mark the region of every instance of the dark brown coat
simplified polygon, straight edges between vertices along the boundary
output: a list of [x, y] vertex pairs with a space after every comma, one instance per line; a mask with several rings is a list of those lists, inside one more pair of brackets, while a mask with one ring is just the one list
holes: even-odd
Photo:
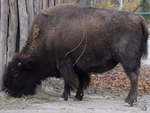
[[30, 33], [26, 44], [22, 51], [9, 63], [4, 76], [4, 87], [10, 95], [15, 96], [20, 96], [23, 94], [27, 95], [30, 94], [34, 94], [35, 89], [37, 85], [42, 80], [50, 76], [61, 77], [65, 80], [65, 84], [63, 97], [67, 100], [70, 93], [70, 89], [78, 88], [76, 98], [82, 100], [83, 94], [83, 88], [85, 88], [89, 85], [90, 77], [90, 73], [101, 73], [111, 69], [119, 63], [122, 65], [125, 71], [129, 77], [131, 81], [131, 90], [128, 97], [127, 97], [126, 101], [132, 105], [137, 97], [138, 70], [140, 66], [140, 61], [142, 56], [146, 55], [147, 49], [147, 42], [148, 32], [143, 18], [141, 17], [125, 11], [120, 11], [87, 7], [83, 7], [78, 5], [61, 5], [41, 11], [35, 19]]

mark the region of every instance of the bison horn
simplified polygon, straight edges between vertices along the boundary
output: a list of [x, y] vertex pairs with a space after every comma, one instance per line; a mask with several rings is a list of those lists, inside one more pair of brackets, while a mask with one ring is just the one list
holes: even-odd
[[16, 65], [19, 67], [23, 64], [20, 62]]

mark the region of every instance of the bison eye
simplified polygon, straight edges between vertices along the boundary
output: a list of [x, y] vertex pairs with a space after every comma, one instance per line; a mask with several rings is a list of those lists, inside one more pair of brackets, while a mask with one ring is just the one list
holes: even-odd
[[19, 67], [23, 64], [20, 62], [16, 65]]

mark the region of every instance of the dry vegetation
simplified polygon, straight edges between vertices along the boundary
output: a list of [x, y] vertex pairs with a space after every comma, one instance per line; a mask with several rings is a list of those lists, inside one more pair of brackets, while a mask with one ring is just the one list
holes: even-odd
[[[127, 0], [124, 0], [123, 5], [123, 10], [125, 10], [133, 12], [146, 12], [150, 11], [150, 7], [147, 7], [147, 4], [149, 3], [145, 2], [143, 1], [145, 0], [129, 0], [131, 1]], [[93, 5], [94, 7], [103, 8], [107, 8], [111, 9], [113, 8], [119, 10], [120, 10], [120, 6], [119, 1], [117, 5], [114, 1], [113, 3], [114, 0], [101, 0], [101, 2], [94, 2]], [[147, 20], [147, 21], [150, 25], [150, 15], [144, 15], [144, 16]]]
[[[119, 10], [120, 9], [120, 5], [119, 4], [115, 4], [115, 3], [111, 1], [113, 0], [102, 0], [100, 1], [102, 2], [96, 3], [95, 2], [93, 6], [101, 8], [114, 8]], [[133, 11], [139, 6], [140, 2], [140, 0], [134, 0], [130, 2], [128, 0], [124, 0], [123, 6], [123, 10]]]

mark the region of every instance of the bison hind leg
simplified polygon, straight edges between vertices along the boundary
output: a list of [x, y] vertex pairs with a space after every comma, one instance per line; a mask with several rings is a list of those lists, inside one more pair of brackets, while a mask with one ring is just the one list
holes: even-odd
[[74, 71], [78, 74], [79, 82], [79, 86], [77, 90], [75, 98], [78, 100], [81, 100], [79, 101], [83, 100], [84, 93], [84, 89], [85, 89], [89, 86], [90, 80], [90, 74], [87, 73], [83, 71], [77, 67], [75, 66], [74, 70], [76, 70]]
[[130, 87], [131, 85], [129, 93], [126, 99], [125, 98], [125, 102], [129, 103], [131, 107], [132, 105], [133, 107], [134, 102], [137, 102], [137, 91], [138, 83], [138, 79], [140, 64], [140, 59], [136, 57], [138, 57], [139, 56], [135, 56], [135, 58], [131, 58], [129, 57], [123, 60], [121, 63], [126, 73], [130, 80]]
[[127, 72], [128, 78], [129, 76], [131, 86], [130, 91], [128, 95], [125, 100], [125, 102], [129, 103], [131, 107], [132, 105], [133, 107], [133, 104], [137, 102], [137, 93], [138, 79], [138, 71], [134, 72]]

